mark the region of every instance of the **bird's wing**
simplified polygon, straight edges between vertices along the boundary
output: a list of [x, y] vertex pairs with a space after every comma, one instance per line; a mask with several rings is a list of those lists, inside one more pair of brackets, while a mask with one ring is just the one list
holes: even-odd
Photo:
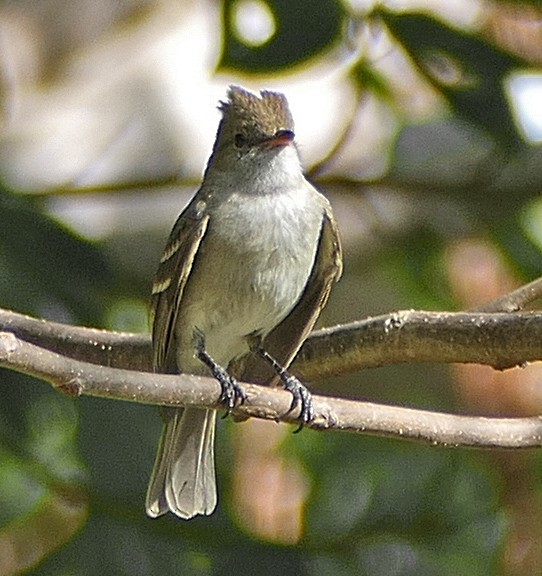
[[[304, 292], [288, 316], [269, 333], [263, 341], [263, 348], [277, 360], [283, 367], [287, 368], [294, 358], [306, 338], [312, 329], [321, 311], [328, 300], [333, 284], [340, 278], [342, 271], [342, 249], [338, 229], [328, 206], [324, 211], [318, 245], [312, 270]], [[253, 354], [240, 361], [239, 377], [250, 381], [267, 382], [274, 379], [274, 372]]]
[[[199, 514], [210, 514], [216, 506], [216, 491], [213, 448], [216, 413], [192, 408], [184, 409], [161, 407], [165, 424], [149, 485], [146, 500], [147, 514], [152, 517], [156, 517], [170, 510], [177, 515], [187, 519]], [[205, 210], [205, 202], [200, 200], [190, 204], [179, 217], [171, 233], [160, 262], [153, 286], [151, 306], [151, 316], [153, 320], [153, 330], [152, 337], [154, 370], [161, 372], [177, 372], [175, 329], [184, 290], [199, 248], [208, 228], [209, 216]]]
[[196, 210], [193, 204], [189, 205], [179, 217], [171, 233], [158, 268], [153, 285], [151, 304], [153, 363], [155, 370], [170, 372], [177, 369], [173, 343], [175, 326], [183, 293], [195, 258], [199, 247], [208, 227], [209, 216], [205, 211], [205, 204], [200, 201]]

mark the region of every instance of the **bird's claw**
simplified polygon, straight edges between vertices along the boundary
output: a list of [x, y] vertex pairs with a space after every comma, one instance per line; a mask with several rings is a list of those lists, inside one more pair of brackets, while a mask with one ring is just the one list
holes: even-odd
[[299, 432], [303, 427], [314, 419], [314, 410], [312, 402], [312, 395], [306, 386], [296, 377], [291, 374], [282, 366], [266, 351], [258, 340], [254, 340], [251, 345], [251, 349], [262, 357], [273, 369], [279, 377], [285, 389], [292, 394], [292, 401], [287, 413], [291, 413], [299, 406], [300, 410], [298, 418], [300, 424], [295, 432]]
[[238, 405], [244, 403], [247, 398], [246, 394], [233, 377], [209, 355], [205, 348], [205, 338], [203, 332], [198, 328], [194, 326], [193, 334], [195, 345], [199, 359], [209, 368], [213, 376], [220, 384], [221, 390], [219, 401], [228, 409], [228, 413]]
[[292, 401], [288, 413], [292, 412], [299, 406], [300, 410], [298, 418], [300, 424], [296, 432], [299, 432], [304, 426], [312, 421], [314, 417], [314, 410], [312, 402], [312, 395], [305, 385], [297, 378], [291, 374], [287, 374], [282, 380], [285, 389], [292, 394]]
[[241, 388], [235, 379], [222, 369], [220, 377], [215, 376], [221, 387], [221, 394], [219, 400], [228, 409], [228, 413], [237, 406], [244, 403], [247, 398], [245, 391]]

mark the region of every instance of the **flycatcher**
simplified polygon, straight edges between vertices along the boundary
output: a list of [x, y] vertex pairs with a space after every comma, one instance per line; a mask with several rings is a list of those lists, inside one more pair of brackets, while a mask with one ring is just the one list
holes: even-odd
[[[222, 386], [221, 400], [230, 409], [245, 397], [234, 378], [254, 379], [258, 362], [271, 364], [293, 396], [292, 409], [300, 404], [300, 422], [306, 424], [312, 417], [310, 393], [296, 378], [285, 372], [312, 328], [342, 270], [341, 244], [330, 204], [305, 178], [294, 141], [293, 122], [286, 98], [280, 93], [262, 91], [258, 96], [237, 86], [230, 86], [227, 101], [219, 103], [222, 115], [212, 153], [200, 188], [176, 221], [161, 259], [152, 290], [152, 341], [155, 372], [214, 375]], [[146, 499], [147, 515], [155, 517], [170, 511], [184, 519], [213, 513], [217, 502], [214, 456], [216, 410], [165, 408], [163, 412], [165, 423]]]

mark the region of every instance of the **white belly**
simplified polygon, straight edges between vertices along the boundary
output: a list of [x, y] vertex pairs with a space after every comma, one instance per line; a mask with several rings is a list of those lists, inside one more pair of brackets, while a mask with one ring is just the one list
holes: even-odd
[[181, 317], [177, 327], [177, 337], [180, 344], [178, 360], [181, 370], [193, 372], [206, 372], [199, 360], [195, 358], [192, 337], [194, 327], [199, 328], [205, 336], [206, 348], [210, 355], [223, 366], [227, 366], [231, 360], [248, 352], [247, 336], [255, 332], [265, 335], [284, 319], [297, 302], [305, 287], [313, 265], [323, 216], [323, 198], [309, 185], [294, 193], [265, 196], [232, 196], [229, 201], [220, 207], [217, 215], [211, 214], [210, 222], [189, 278], [181, 304]]

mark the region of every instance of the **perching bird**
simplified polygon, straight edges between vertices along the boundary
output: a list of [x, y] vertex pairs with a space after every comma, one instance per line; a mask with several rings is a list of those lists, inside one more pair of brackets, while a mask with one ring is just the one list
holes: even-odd
[[[243, 365], [256, 354], [287, 369], [314, 324], [342, 270], [342, 257], [339, 236], [329, 203], [304, 177], [294, 140], [293, 123], [286, 98], [281, 94], [264, 90], [258, 96], [235, 85], [229, 88], [227, 101], [220, 104], [222, 115], [212, 153], [200, 188], [175, 223], [159, 265], [152, 293], [154, 371], [171, 373], [212, 374], [221, 382], [223, 402], [230, 408], [244, 396], [233, 377], [243, 376]], [[214, 456], [216, 410], [167, 408], [163, 410], [165, 424], [146, 499], [147, 515], [155, 517], [170, 511], [184, 519], [212, 513], [217, 503]], [[302, 383], [283, 374], [281, 379], [294, 396], [293, 405], [300, 404], [300, 420], [307, 423], [312, 417], [310, 395]]]

